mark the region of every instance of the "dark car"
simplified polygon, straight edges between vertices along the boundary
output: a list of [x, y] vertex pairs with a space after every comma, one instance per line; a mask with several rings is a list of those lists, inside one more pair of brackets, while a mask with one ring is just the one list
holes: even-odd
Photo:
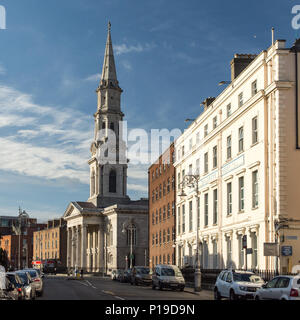
[[6, 273], [6, 275], [7, 281], [8, 279], [6, 290], [7, 294], [14, 300], [23, 300], [25, 297], [25, 291], [23, 288], [22, 282], [18, 275], [17, 276], [16, 272], [10, 272]]
[[148, 285], [152, 285], [152, 271], [149, 267], [141, 266], [135, 266], [132, 271], [131, 278], [131, 284], [139, 285], [140, 284]]
[[120, 280], [120, 282], [128, 283], [131, 282], [131, 275], [132, 269], [128, 268], [130, 269], [127, 269], [124, 271]]

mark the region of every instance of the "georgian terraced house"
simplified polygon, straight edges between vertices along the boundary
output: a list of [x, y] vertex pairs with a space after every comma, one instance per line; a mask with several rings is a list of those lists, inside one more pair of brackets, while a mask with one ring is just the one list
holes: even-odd
[[[199, 210], [199, 227], [198, 231], [201, 267], [206, 269], [230, 267], [239, 268], [278, 269], [282, 272], [291, 271], [292, 266], [300, 263], [300, 158], [299, 119], [300, 115], [298, 95], [299, 91], [299, 39], [292, 48], [286, 48], [285, 40], [278, 40], [258, 55], [235, 55], [231, 63], [231, 82], [217, 98], [209, 98], [204, 101], [204, 111], [198, 117], [175, 142], [176, 161], [174, 165], [176, 169], [177, 188], [176, 193], [176, 253], [178, 266], [194, 265], [196, 249], [197, 210]], [[187, 197], [180, 197], [182, 177], [190, 173], [200, 175], [198, 200], [195, 189], [187, 186], [184, 190]], [[264, 243], [274, 243], [279, 242], [279, 257], [264, 255]], [[247, 236], [247, 248], [251, 249], [246, 256], [243, 246], [243, 236]]]

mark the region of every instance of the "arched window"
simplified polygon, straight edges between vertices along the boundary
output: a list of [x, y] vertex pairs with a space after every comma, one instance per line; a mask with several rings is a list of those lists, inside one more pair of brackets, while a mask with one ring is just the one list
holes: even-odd
[[106, 122], [104, 120], [102, 123], [102, 129], [105, 129], [106, 127]]
[[112, 121], [110, 124], [110, 130], [115, 131], [114, 123]]
[[136, 226], [133, 224], [132, 224], [127, 227], [127, 246], [128, 244], [130, 247], [131, 243], [134, 247], [136, 245], [137, 235], [136, 230]]
[[109, 176], [109, 192], [112, 193], [116, 193], [116, 172], [115, 170], [111, 170]]

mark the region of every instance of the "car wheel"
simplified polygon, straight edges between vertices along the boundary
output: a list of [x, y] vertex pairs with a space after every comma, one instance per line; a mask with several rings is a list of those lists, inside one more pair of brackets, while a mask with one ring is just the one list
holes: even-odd
[[183, 292], [184, 291], [184, 287], [180, 288], [180, 291]]
[[255, 297], [256, 302], [257, 301], [261, 300], [260, 299], [260, 298], [257, 294]]
[[163, 287], [161, 283], [159, 281], [159, 290], [161, 290], [162, 292], [163, 288]]
[[221, 300], [221, 297], [219, 292], [217, 288], [215, 288], [214, 293], [214, 300]]
[[152, 290], [155, 290], [156, 288], [156, 287], [153, 283], [152, 285]]
[[139, 285], [137, 280], [135, 280], [135, 285], [138, 286]]
[[231, 290], [230, 293], [229, 299], [232, 300], [236, 300], [237, 298], [235, 292], [234, 294], [234, 290]]

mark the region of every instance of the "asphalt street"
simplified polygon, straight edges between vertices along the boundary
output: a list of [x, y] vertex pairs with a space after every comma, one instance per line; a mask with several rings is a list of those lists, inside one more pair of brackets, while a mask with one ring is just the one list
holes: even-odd
[[183, 292], [177, 291], [165, 290], [161, 291], [157, 289], [152, 291], [152, 287], [140, 286], [133, 286], [128, 283], [121, 283], [108, 278], [94, 277], [87, 277], [82, 280], [69, 279], [68, 277], [60, 276], [46, 276], [44, 279], [44, 292], [42, 297], [38, 297], [37, 300], [120, 300], [199, 300], [213, 300], [213, 292], [207, 291], [203, 291], [198, 295], [193, 294], [191, 289], [185, 289], [188, 290]]

